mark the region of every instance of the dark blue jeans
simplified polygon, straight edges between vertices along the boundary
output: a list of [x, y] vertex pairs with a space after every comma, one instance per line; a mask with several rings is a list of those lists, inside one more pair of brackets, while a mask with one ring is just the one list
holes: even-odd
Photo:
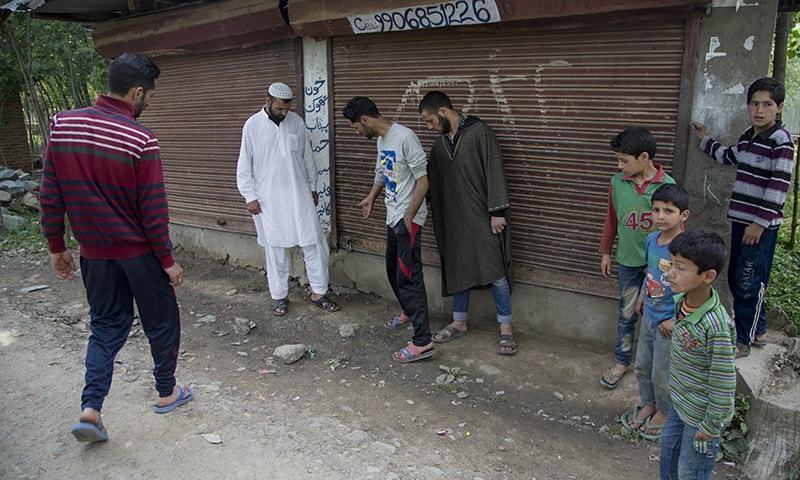
[[752, 245], [746, 245], [742, 243], [742, 236], [747, 225], [733, 222], [731, 230], [731, 246], [728, 270], [728, 282], [733, 298], [733, 305], [737, 336], [737, 343], [748, 345], [752, 344], [756, 336], [763, 335], [766, 331], [766, 312], [764, 301], [777, 241], [778, 229], [768, 229], [764, 231], [758, 244]]
[[79, 259], [91, 315], [91, 335], [88, 341], [85, 363], [86, 371], [81, 408], [91, 408], [100, 411], [111, 386], [115, 357], [127, 340], [133, 321], [133, 301], [136, 301], [142, 327], [149, 341], [154, 365], [153, 371], [157, 391], [161, 397], [170, 396], [176, 383], [174, 373], [176, 368], [180, 337], [180, 325], [179, 312], [174, 290], [169, 283], [169, 278], [153, 254], [148, 254], [134, 258], [117, 260]]
[[701, 453], [694, 448], [693, 442], [697, 429], [683, 422], [673, 406], [670, 410], [666, 425], [662, 431], [660, 439], [661, 444], [660, 475], [660, 480], [710, 480], [715, 463], [715, 457], [719, 447], [719, 438], [707, 442], [707, 453]]
[[615, 345], [615, 358], [618, 363], [627, 366], [631, 365], [632, 357], [633, 342], [635, 331], [635, 327], [639, 317], [636, 311], [635, 306], [645, 275], [645, 267], [629, 267], [618, 264], [618, 277], [620, 294], [616, 344]]

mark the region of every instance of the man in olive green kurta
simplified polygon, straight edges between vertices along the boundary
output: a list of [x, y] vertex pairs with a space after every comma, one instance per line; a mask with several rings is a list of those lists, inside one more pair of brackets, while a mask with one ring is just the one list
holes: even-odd
[[430, 200], [435, 234], [441, 260], [443, 297], [453, 295], [453, 322], [433, 336], [434, 342], [445, 343], [466, 334], [470, 290], [476, 288], [492, 288], [500, 331], [499, 355], [516, 354], [517, 346], [513, 336], [511, 320], [511, 275], [510, 240], [507, 217], [510, 204], [500, 148], [491, 127], [476, 116], [465, 116], [454, 109], [448, 95], [435, 91], [424, 95], [419, 107], [420, 117], [430, 129], [441, 133], [432, 147], [428, 164], [428, 175], [430, 183]]

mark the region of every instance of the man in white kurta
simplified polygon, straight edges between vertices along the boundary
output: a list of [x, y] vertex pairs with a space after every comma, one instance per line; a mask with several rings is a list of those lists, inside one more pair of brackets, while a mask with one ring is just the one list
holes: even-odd
[[291, 89], [284, 83], [271, 84], [266, 106], [248, 119], [243, 128], [241, 147], [237, 168], [237, 186], [247, 205], [248, 211], [253, 215], [258, 244], [265, 247], [269, 290], [274, 303], [273, 314], [284, 315], [288, 307], [289, 247], [301, 246], [311, 290], [311, 301], [327, 311], [335, 311], [339, 307], [327, 297], [329, 249], [316, 212], [317, 195], [316, 191], [317, 171], [303, 119], [289, 109], [292, 96]]

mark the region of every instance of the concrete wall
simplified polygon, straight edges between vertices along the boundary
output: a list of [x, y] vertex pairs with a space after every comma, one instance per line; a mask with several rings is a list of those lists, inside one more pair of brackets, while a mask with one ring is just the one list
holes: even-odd
[[4, 98], [0, 98], [0, 141], [0, 164], [13, 169], [22, 169], [29, 173], [31, 169], [31, 156], [20, 95], [18, 90], [12, 89]]
[[[718, 0], [713, 3], [711, 14], [701, 23], [698, 53], [698, 67], [694, 82], [693, 119], [705, 124], [709, 135], [726, 144], [733, 144], [749, 123], [746, 105], [746, 91], [752, 81], [766, 75], [768, 71], [777, 7], [777, 0], [744, 2], [740, 0]], [[730, 239], [730, 225], [726, 217], [728, 203], [735, 175], [735, 168], [721, 166], [697, 149], [699, 142], [691, 133], [687, 158], [686, 176], [682, 184], [689, 191], [692, 215], [688, 223], [690, 228], [705, 228], [717, 231], [728, 243]], [[725, 276], [715, 284], [726, 299], [730, 299]]]
[[317, 208], [323, 228], [327, 233], [331, 232], [331, 222], [332, 194], [330, 177], [331, 147], [330, 149], [331, 133], [329, 123], [328, 54], [328, 40], [323, 39], [319, 41], [309, 38], [303, 38], [304, 99], [305, 120], [312, 146], [314, 158], [318, 167], [318, 186], [319, 202]]

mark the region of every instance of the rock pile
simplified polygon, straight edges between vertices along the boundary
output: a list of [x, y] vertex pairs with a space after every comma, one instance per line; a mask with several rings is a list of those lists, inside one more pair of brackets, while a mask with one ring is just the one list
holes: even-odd
[[38, 196], [39, 183], [33, 180], [30, 174], [21, 170], [14, 170], [0, 166], [0, 204], [3, 208], [2, 212], [3, 226], [10, 231], [25, 227], [28, 222], [18, 214], [37, 212], [41, 209]]

